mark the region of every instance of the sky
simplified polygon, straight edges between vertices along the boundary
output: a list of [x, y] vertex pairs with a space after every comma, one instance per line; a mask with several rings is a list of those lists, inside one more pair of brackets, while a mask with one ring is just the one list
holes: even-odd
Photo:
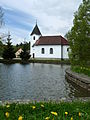
[[78, 9], [79, 6], [82, 2], [82, 0], [0, 0], [0, 6], [3, 7], [4, 15], [5, 27], [4, 25], [1, 29], [0, 27], [0, 34], [3, 33], [8, 33], [8, 31], [10, 31], [12, 40], [12, 43], [15, 44], [26, 41], [30, 41], [30, 34], [32, 31], [36, 23], [36, 19], [39, 28], [43, 36], [44, 35], [60, 35], [65, 36], [66, 33], [70, 30], [73, 25], [74, 14]]

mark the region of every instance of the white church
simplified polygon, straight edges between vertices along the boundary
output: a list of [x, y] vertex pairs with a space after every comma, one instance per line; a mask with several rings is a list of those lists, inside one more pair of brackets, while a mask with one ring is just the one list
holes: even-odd
[[37, 24], [36, 24], [30, 35], [31, 36], [30, 47], [30, 52], [31, 58], [48, 58], [52, 59], [50, 58], [56, 59], [54, 58], [62, 59], [66, 59], [70, 58], [68, 56], [69, 44], [67, 40], [63, 37], [59, 35], [60, 36], [42, 36], [42, 35], [39, 29]]

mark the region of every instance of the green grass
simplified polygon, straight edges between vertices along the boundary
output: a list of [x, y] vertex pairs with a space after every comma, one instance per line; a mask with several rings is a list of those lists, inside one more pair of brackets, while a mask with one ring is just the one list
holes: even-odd
[[[0, 120], [18, 120], [19, 116], [22, 116], [23, 118], [23, 120], [45, 120], [46, 117], [49, 117], [50, 119], [51, 120], [71, 120], [71, 117], [73, 117], [73, 120], [90, 120], [90, 101], [86, 102], [69, 102], [53, 103], [51, 102], [47, 103], [49, 102], [41, 103], [42, 102], [36, 103], [20, 104], [13, 103], [9, 105], [11, 106], [9, 107], [6, 106], [8, 105], [0, 106]], [[51, 114], [51, 110], [52, 111], [57, 113], [57, 116]], [[6, 111], [7, 112], [9, 113], [9, 117], [7, 118], [5, 115]], [[65, 117], [65, 112], [68, 112], [68, 115], [66, 116]], [[31, 107], [33, 106], [37, 107], [34, 109]], [[79, 112], [81, 113], [81, 117], [79, 117]], [[45, 105], [43, 106], [45, 107], [41, 107], [41, 104]]]
[[70, 64], [70, 61], [69, 60], [65, 60], [55, 59], [30, 59], [26, 61], [24, 61], [20, 59], [14, 59], [10, 60], [0, 59], [0, 63], [10, 64], [19, 63], [40, 63], [53, 64]]
[[90, 67], [84, 67], [78, 66], [74, 66], [70, 69], [73, 69], [71, 70], [78, 73], [82, 73], [86, 75], [90, 76]]

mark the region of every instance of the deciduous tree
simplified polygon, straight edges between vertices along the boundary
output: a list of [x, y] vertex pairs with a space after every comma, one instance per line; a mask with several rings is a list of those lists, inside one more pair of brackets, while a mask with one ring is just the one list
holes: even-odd
[[74, 15], [73, 26], [70, 31], [66, 34], [67, 38], [69, 41], [71, 52], [70, 53], [70, 58], [71, 62], [73, 65], [77, 64], [86, 65], [90, 60], [90, 0], [83, 0], [82, 4], [79, 6], [78, 10]]

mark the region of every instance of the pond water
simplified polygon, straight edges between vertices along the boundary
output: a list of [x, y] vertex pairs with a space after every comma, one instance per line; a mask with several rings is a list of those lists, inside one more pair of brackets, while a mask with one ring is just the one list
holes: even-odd
[[0, 63], [0, 101], [9, 100], [18, 100], [16, 99], [23, 100], [36, 100], [38, 101], [43, 100], [47, 101], [48, 100], [59, 100], [63, 98], [67, 98], [67, 99], [71, 98], [86, 97], [90, 97], [90, 94], [86, 91], [80, 88], [69, 82], [65, 79], [65, 69], [71, 66], [67, 65], [62, 65], [44, 64], [35, 63], [25, 64], [4, 64]]

